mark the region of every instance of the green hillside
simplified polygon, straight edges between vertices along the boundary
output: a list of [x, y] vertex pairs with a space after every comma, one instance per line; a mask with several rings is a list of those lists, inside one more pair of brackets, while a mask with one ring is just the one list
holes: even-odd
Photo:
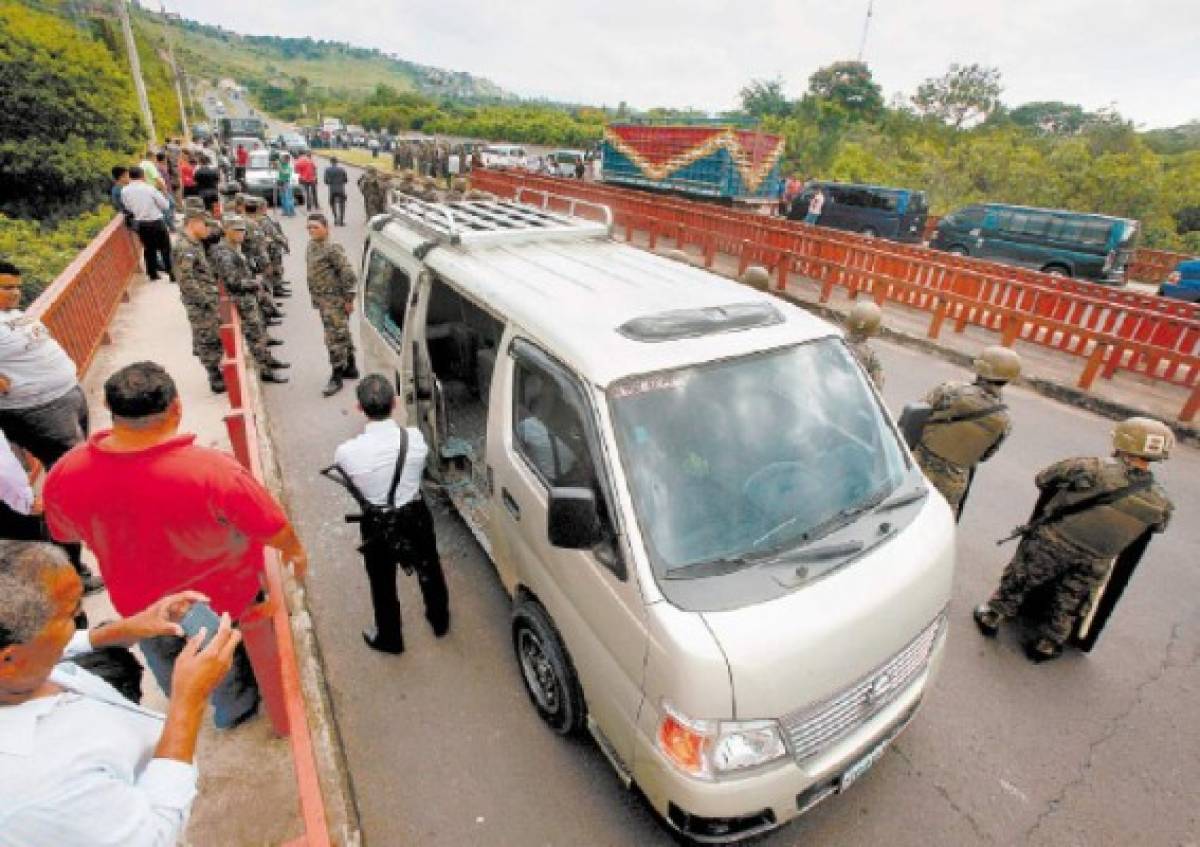
[[353, 98], [365, 95], [382, 85], [397, 91], [466, 100], [505, 99], [513, 96], [490, 81], [462, 72], [447, 71], [397, 59], [377, 50], [355, 47], [343, 43], [301, 38], [243, 35], [192, 21], [141, 11], [137, 16], [162, 41], [168, 26], [180, 61], [191, 76], [211, 80], [230, 76], [259, 94], [270, 86], [289, 91], [298, 85], [329, 95]]

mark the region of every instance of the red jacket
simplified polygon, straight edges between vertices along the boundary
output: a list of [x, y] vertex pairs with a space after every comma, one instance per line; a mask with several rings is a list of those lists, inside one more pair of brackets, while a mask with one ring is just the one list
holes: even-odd
[[298, 179], [302, 183], [316, 183], [317, 179], [317, 173], [315, 164], [310, 157], [305, 156], [300, 158], [295, 162], [294, 169]]
[[249, 153], [244, 146], [239, 146], [236, 151], [236, 162], [239, 167], [244, 167], [248, 164]]

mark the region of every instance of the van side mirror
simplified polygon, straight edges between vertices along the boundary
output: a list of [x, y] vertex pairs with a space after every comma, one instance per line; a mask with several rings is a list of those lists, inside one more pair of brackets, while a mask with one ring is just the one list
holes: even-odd
[[556, 547], [568, 549], [590, 549], [596, 546], [603, 538], [595, 493], [590, 488], [552, 488], [549, 494], [547, 521], [549, 542]]
[[913, 402], [905, 406], [898, 421], [898, 427], [908, 447], [912, 450], [920, 441], [925, 427], [932, 413], [932, 408], [928, 403], [920, 402]]

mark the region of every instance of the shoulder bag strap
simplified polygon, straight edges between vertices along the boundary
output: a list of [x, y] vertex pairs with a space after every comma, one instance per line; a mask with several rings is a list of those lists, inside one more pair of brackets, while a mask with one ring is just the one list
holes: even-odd
[[1046, 525], [1097, 507], [1109, 505], [1131, 495], [1150, 488], [1154, 481], [1152, 477], [1146, 477], [1121, 488], [1099, 494], [1083, 499], [1046, 513], [1031, 524], [1031, 528]]
[[386, 505], [387, 508], [393, 508], [394, 504], [394, 497], [402, 475], [407, 456], [408, 442], [407, 427], [400, 427], [401, 439], [393, 476], [389, 489]]
[[931, 416], [926, 425], [944, 424], [948, 424], [980, 419], [991, 415], [997, 412], [1007, 410], [1006, 404], [998, 404], [993, 406], [985, 408], [939, 418], [935, 416]]

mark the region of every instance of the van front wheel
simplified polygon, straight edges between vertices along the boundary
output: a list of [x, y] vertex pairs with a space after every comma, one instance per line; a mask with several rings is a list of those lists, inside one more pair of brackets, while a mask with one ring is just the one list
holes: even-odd
[[547, 613], [539, 604], [531, 600], [520, 600], [513, 613], [513, 644], [522, 678], [531, 701], [543, 721], [555, 732], [561, 735], [570, 735], [583, 730], [586, 708], [581, 687], [565, 646]]

